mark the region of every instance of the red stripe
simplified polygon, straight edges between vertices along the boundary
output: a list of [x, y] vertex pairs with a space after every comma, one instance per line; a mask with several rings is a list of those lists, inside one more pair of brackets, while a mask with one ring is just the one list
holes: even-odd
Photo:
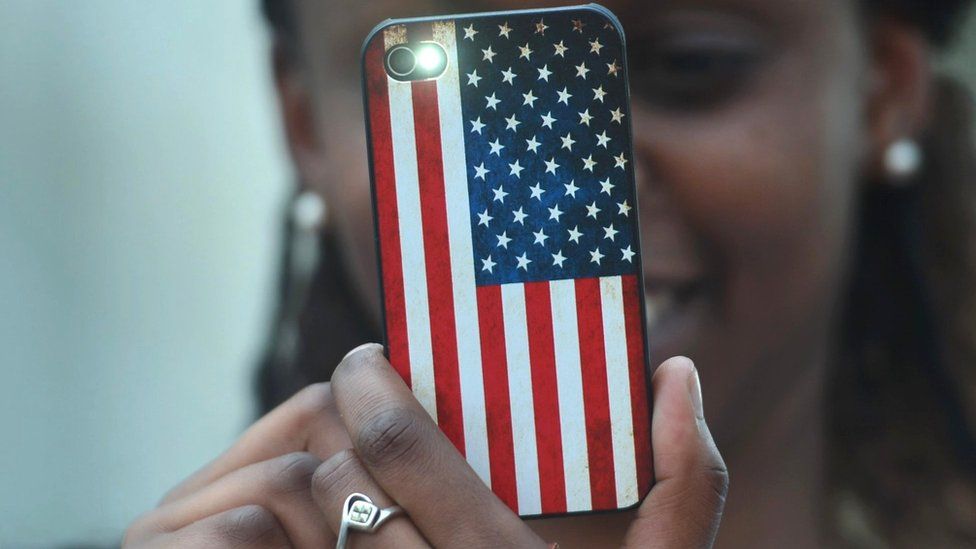
[[382, 265], [382, 279], [384, 288], [387, 347], [391, 364], [409, 385], [411, 380], [401, 253], [401, 245], [398, 224], [398, 213], [388, 86], [388, 80], [384, 67], [384, 42], [382, 34], [377, 34], [369, 46], [366, 59], [369, 119], [371, 138], [375, 196]]
[[623, 304], [625, 321], [632, 407], [638, 484], [638, 494], [642, 497], [648, 493], [653, 475], [650, 423], [650, 397], [648, 388], [644, 344], [645, 327], [640, 309], [641, 289], [636, 275], [622, 276]]
[[566, 513], [566, 495], [558, 395], [550, 289], [548, 281], [524, 284], [525, 292], [532, 386], [542, 509], [543, 514]]
[[608, 386], [602, 313], [600, 280], [596, 278], [580, 279], [575, 281], [582, 375], [590, 481], [593, 510], [617, 509]]
[[450, 249], [437, 89], [435, 81], [412, 83], [412, 92], [419, 181], [419, 189], [427, 282], [438, 425], [463, 455], [465, 449], [462, 411]]
[[518, 503], [515, 470], [514, 448], [504, 326], [501, 286], [483, 286], [477, 288], [478, 309], [486, 408], [487, 431], [490, 459], [491, 488], [496, 495], [514, 511], [518, 513]]

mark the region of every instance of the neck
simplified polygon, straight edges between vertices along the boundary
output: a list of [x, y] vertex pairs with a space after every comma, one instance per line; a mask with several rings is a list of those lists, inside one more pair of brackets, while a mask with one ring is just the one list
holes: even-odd
[[803, 370], [804, 374], [776, 393], [776, 399], [769, 402], [763, 418], [740, 443], [723, 446], [722, 450], [731, 474], [730, 492], [717, 545], [721, 547], [820, 547], [819, 536], [822, 523], [819, 510], [822, 499], [821, 473], [823, 450], [822, 441], [823, 435], [822, 360], [817, 360], [817, 365]]

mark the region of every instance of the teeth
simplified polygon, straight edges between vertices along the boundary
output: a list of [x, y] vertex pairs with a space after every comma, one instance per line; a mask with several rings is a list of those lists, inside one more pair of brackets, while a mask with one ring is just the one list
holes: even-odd
[[671, 291], [665, 291], [652, 294], [646, 294], [645, 298], [646, 312], [646, 321], [648, 326], [654, 326], [660, 318], [673, 308], [676, 302], [675, 292]]

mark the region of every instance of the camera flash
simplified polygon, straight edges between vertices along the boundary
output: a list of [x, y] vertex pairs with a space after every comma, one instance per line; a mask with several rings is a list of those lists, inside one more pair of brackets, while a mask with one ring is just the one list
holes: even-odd
[[432, 45], [424, 45], [417, 52], [417, 62], [418, 66], [426, 71], [434, 71], [441, 67], [443, 63], [443, 55], [440, 49]]

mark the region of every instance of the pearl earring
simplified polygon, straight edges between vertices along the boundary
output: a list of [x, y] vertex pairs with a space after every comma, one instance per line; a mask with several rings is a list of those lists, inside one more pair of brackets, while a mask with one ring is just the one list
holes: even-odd
[[905, 138], [892, 143], [885, 152], [884, 163], [889, 176], [895, 182], [901, 183], [905, 181], [918, 173], [923, 161], [923, 157], [921, 148], [915, 140], [909, 138]]
[[317, 232], [325, 222], [328, 214], [325, 202], [320, 195], [309, 190], [305, 190], [295, 197], [292, 204], [292, 213], [293, 219], [297, 227], [302, 230], [308, 232]]

